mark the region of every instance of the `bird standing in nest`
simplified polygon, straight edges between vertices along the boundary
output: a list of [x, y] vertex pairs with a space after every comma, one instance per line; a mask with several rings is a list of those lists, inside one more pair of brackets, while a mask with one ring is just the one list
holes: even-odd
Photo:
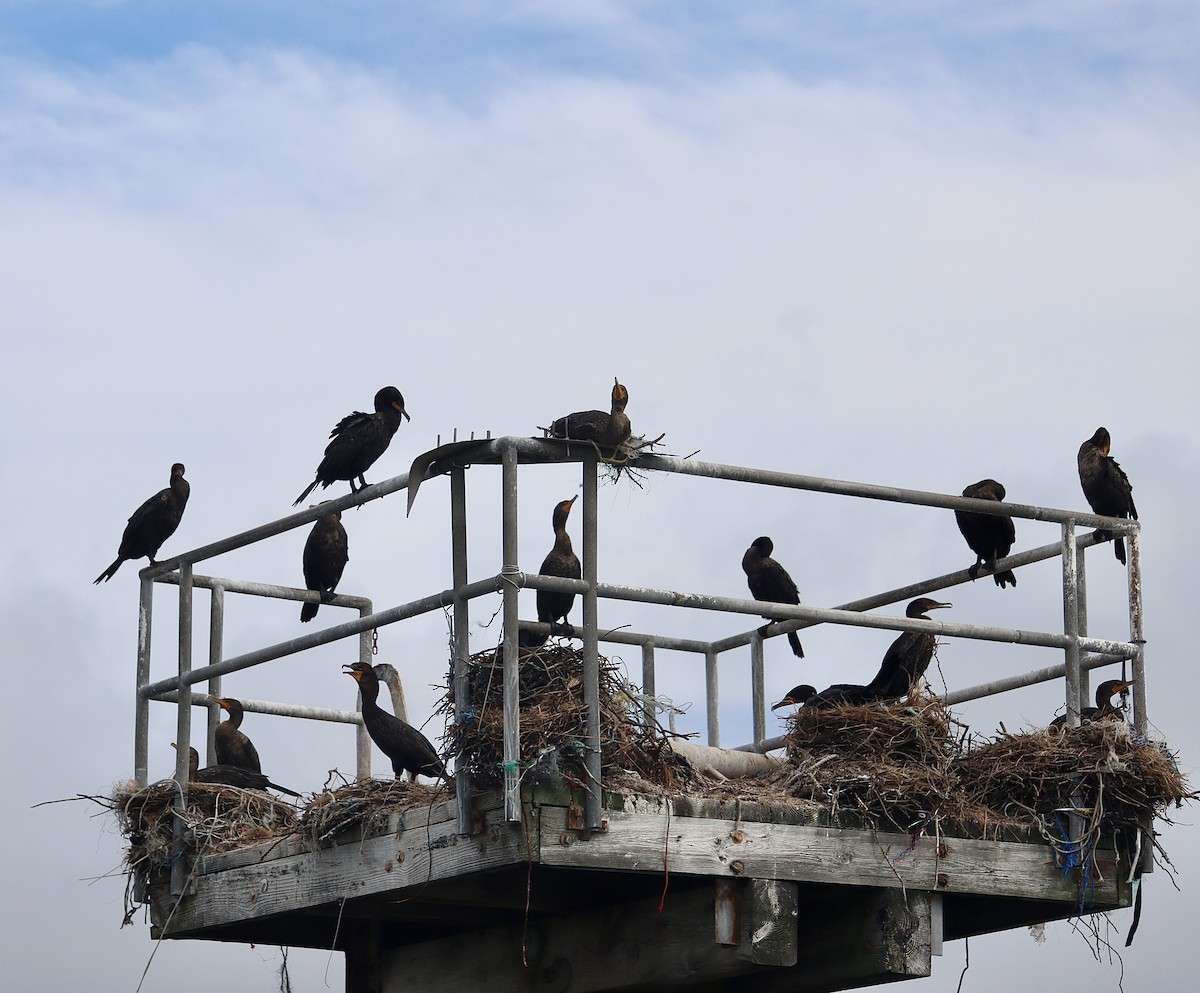
[[[269, 788], [299, 799], [301, 794], [272, 782], [264, 775], [238, 766], [219, 764], [200, 768], [198, 751], [193, 747], [189, 747], [189, 782], [224, 785], [245, 789], [264, 790]], [[176, 743], [172, 742], [172, 747], [177, 748]]]
[[602, 448], [615, 449], [631, 436], [631, 422], [625, 411], [629, 396], [626, 388], [614, 376], [614, 384], [611, 395], [611, 409], [608, 413], [600, 410], [579, 411], [553, 420], [550, 431], [551, 437], [593, 442]]
[[[552, 526], [555, 538], [553, 547], [543, 560], [539, 575], [575, 579], [582, 579], [581, 562], [574, 552], [571, 539], [566, 529], [567, 519], [578, 496], [556, 503], [552, 516]], [[575, 592], [560, 592], [538, 589], [536, 595], [538, 621], [553, 625], [561, 619], [564, 625], [570, 629], [567, 618], [575, 600]]]
[[[1094, 512], [1103, 516], [1137, 519], [1138, 515], [1132, 496], [1132, 486], [1126, 474], [1115, 460], [1110, 456], [1111, 438], [1107, 428], [1099, 427], [1092, 436], [1081, 445], [1077, 456], [1078, 472], [1085, 497]], [[1123, 564], [1127, 563], [1123, 539], [1106, 530], [1099, 529], [1094, 533], [1098, 542], [1113, 539], [1114, 555]]]
[[[330, 433], [331, 440], [317, 469], [314, 481], [294, 500], [293, 507], [302, 502], [319, 483], [325, 489], [337, 480], [348, 480], [352, 493], [367, 485], [363, 475], [385, 451], [403, 419], [411, 419], [406, 410], [403, 395], [393, 386], [387, 386], [376, 393], [374, 400], [374, 414], [355, 411], [340, 420]], [[356, 477], [360, 486], [354, 486]]]
[[176, 462], [171, 468], [169, 486], [148, 499], [131, 515], [124, 530], [115, 561], [95, 579], [94, 584], [109, 580], [124, 561], [147, 556], [151, 565], [155, 564], [155, 556], [163, 542], [175, 532], [183, 515], [190, 493], [190, 485], [184, 477], [185, 465]]
[[[1119, 680], [1108, 680], [1099, 685], [1095, 693], [1095, 706], [1084, 707], [1080, 712], [1081, 723], [1123, 716], [1123, 707], [1112, 704], [1112, 699], [1116, 694], [1125, 692], [1133, 685], [1131, 681]], [[1063, 713], [1050, 722], [1050, 727], [1058, 728], [1066, 725], [1067, 715]]]
[[[927, 632], [905, 631], [900, 634], [889, 647], [883, 659], [879, 670], [869, 686], [879, 699], [899, 699], [906, 696], [927, 670], [937, 646], [936, 635]], [[928, 610], [950, 608], [952, 604], [935, 601], [929, 598], [919, 598], [910, 602], [906, 609], [906, 617], [932, 620], [927, 615]]]
[[246, 769], [254, 773], [261, 773], [261, 763], [256, 748], [250, 740], [240, 729], [244, 714], [243, 706], [239, 700], [232, 698], [220, 698], [215, 702], [229, 714], [228, 719], [218, 725], [215, 731], [215, 754], [219, 765], [231, 765]]
[[411, 780], [415, 780], [418, 774], [445, 779], [449, 778], [447, 771], [431, 743], [416, 729], [378, 706], [379, 678], [370, 663], [358, 662], [342, 668], [358, 682], [362, 701], [362, 713], [363, 721], [371, 738], [390, 760], [397, 780], [407, 769]]
[[[955, 517], [960, 531], [971, 549], [977, 556], [977, 562], [967, 570], [973, 580], [978, 576], [981, 565], [992, 573], [996, 585], [1004, 588], [1008, 583], [1016, 587], [1017, 581], [1012, 570], [996, 572], [996, 560], [1008, 555], [1015, 540], [1015, 527], [1011, 517], [999, 516], [956, 510]], [[964, 497], [1002, 502], [1006, 497], [1005, 486], [993, 479], [985, 479], [968, 486], [961, 492]]]
[[[348, 540], [339, 511], [334, 511], [318, 519], [309, 534], [303, 553], [303, 571], [306, 588], [321, 592], [321, 602], [328, 602], [341, 579], [348, 557]], [[303, 603], [299, 620], [303, 622], [311, 621], [318, 613], [319, 603]]]
[[[774, 547], [770, 537], [762, 536], [755, 539], [743, 555], [742, 566], [747, 578], [748, 587], [754, 599], [785, 604], [799, 604], [800, 598], [796, 584], [781, 564], [771, 557]], [[793, 631], [786, 634], [793, 653], [796, 657], [803, 658], [804, 654], [797, 632]], [[765, 631], [769, 624], [759, 630]]]

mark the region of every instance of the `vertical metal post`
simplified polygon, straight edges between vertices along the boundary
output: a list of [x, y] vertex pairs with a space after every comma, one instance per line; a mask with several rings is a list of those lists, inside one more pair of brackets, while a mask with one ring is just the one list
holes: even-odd
[[[209, 645], [208, 660], [209, 665], [217, 664], [222, 660], [223, 642], [224, 588], [215, 584], [211, 590]], [[206, 740], [206, 764], [215, 764], [215, 731], [220, 719], [221, 709], [215, 702], [209, 702], [207, 709]], [[215, 676], [208, 681], [207, 692], [212, 701], [221, 697], [221, 676]]]
[[[1087, 549], [1076, 545], [1076, 606], [1077, 630], [1080, 638], [1086, 638], [1088, 633], [1087, 595], [1086, 582], [1086, 555]], [[1081, 706], [1091, 699], [1092, 692], [1090, 688], [1090, 670], [1081, 669], [1079, 682]]]
[[[469, 600], [459, 593], [468, 582], [466, 491], [465, 468], [457, 466], [450, 472], [452, 568], [452, 581], [455, 592], [453, 603], [453, 682], [455, 730], [460, 734], [471, 709], [469, 678]], [[468, 772], [459, 766], [456, 758], [455, 780], [457, 803], [457, 830], [460, 835], [470, 835], [472, 828], [471, 780]]]
[[135, 705], [135, 719], [134, 780], [140, 788], [148, 783], [148, 750], [149, 700], [141, 695], [140, 689], [149, 682], [152, 618], [153, 580], [141, 579], [140, 588]]
[[[372, 742], [364, 724], [359, 723], [356, 728], [356, 779], [364, 780], [371, 778]], [[372, 660], [373, 632], [368, 630], [360, 633], [358, 661], [370, 665]], [[367, 604], [359, 608], [360, 617], [369, 616], [373, 611], [373, 605]], [[357, 708], [361, 714], [362, 704], [361, 693], [356, 694]]]
[[654, 701], [656, 694], [655, 647], [652, 642], [643, 642], [641, 647], [642, 661], [642, 682], [643, 710], [647, 724], [653, 724], [657, 717]]
[[599, 633], [597, 588], [598, 576], [597, 548], [598, 544], [598, 460], [595, 451], [588, 451], [582, 463], [583, 521], [583, 545], [584, 553], [582, 573], [587, 586], [583, 596], [583, 687], [586, 718], [585, 766], [587, 774], [587, 794], [585, 802], [585, 822], [589, 828], [598, 829], [602, 822], [602, 768], [599, 691]]
[[1075, 526], [1073, 521], [1062, 524], [1063, 549], [1062, 553], [1064, 633], [1069, 639], [1065, 652], [1066, 702], [1066, 722], [1068, 726], [1079, 727], [1081, 717], [1080, 668], [1077, 585], [1076, 580], [1076, 551]]
[[762, 635], [756, 631], [752, 634], [750, 643], [751, 657], [751, 675], [753, 730], [753, 741], [757, 745], [766, 739], [764, 649]]
[[1130, 642], [1137, 646], [1138, 650], [1132, 660], [1131, 673], [1134, 686], [1134, 728], [1139, 735], [1145, 735], [1148, 728], [1148, 717], [1146, 705], [1146, 683], [1144, 666], [1145, 652], [1145, 641], [1140, 560], [1140, 535], [1135, 532], [1126, 537], [1128, 556], [1129, 609], [1130, 617]]
[[517, 480], [518, 457], [515, 447], [505, 446], [502, 457], [502, 575], [509, 578], [503, 589], [503, 696], [504, 726], [502, 760], [504, 783], [504, 804], [505, 820], [518, 823], [522, 818], [520, 795], [520, 749], [518, 603], [519, 588], [516, 581], [518, 575]]
[[[177, 816], [175, 821], [176, 855], [181, 853], [186, 843], [186, 821], [184, 817], [188, 795], [189, 749], [191, 738], [191, 724], [192, 688], [190, 683], [180, 685], [177, 698], [176, 776], [181, 788], [176, 803]], [[182, 562], [179, 569], [178, 672], [181, 679], [190, 673], [192, 666], [192, 631], [193, 571], [191, 562]], [[187, 891], [188, 865], [183, 858], [175, 857], [172, 864], [170, 889], [171, 895], [181, 895]]]
[[717, 653], [710, 648], [705, 653], [705, 660], [707, 724], [707, 745], [714, 747], [720, 747], [719, 704]]

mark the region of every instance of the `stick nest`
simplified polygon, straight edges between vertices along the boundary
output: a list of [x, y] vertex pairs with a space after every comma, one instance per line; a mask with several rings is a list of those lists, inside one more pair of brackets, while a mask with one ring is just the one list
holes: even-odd
[[791, 719], [786, 739], [788, 756], [795, 768], [785, 780], [792, 795], [824, 805], [834, 817], [908, 832], [937, 817], [950, 826], [993, 837], [1010, 830], [1060, 835], [1063, 811], [1081, 811], [1097, 829], [1130, 829], [1164, 813], [1170, 805], [1195, 798], [1165, 745], [1136, 738], [1127, 723], [1106, 719], [1074, 728], [1050, 728], [982, 742], [954, 719], [938, 699], [913, 696], [907, 706], [872, 704], [800, 709]]
[[[187, 808], [184, 814], [186, 837], [193, 852], [198, 855], [221, 852], [288, 835], [296, 831], [299, 822], [293, 806], [266, 793], [217, 784], [189, 783]], [[176, 853], [175, 802], [179, 794], [178, 785], [171, 779], [139, 788], [131, 782], [114, 787], [113, 802], [121, 831], [130, 842], [125, 860], [131, 869], [152, 869], [170, 865]]]
[[[524, 782], [554, 787], [586, 785], [586, 709], [583, 697], [583, 652], [555, 640], [535, 649], [521, 649], [519, 672], [520, 720], [520, 775]], [[647, 720], [636, 697], [637, 690], [624, 679], [617, 664], [600, 655], [599, 664], [602, 776], [606, 783], [620, 771], [629, 771], [654, 784], [668, 782], [678, 764], [658, 723]], [[503, 783], [503, 651], [499, 649], [478, 653], [469, 660], [470, 703], [463, 721], [453, 724], [453, 700], [447, 695], [439, 709], [446, 715], [456, 770], [467, 770], [478, 788], [494, 787]]]
[[381, 835], [391, 830], [393, 816], [402, 817], [405, 812], [448, 798], [451, 794], [450, 788], [444, 784], [432, 786], [398, 780], [365, 779], [318, 793], [303, 809], [300, 819], [303, 831], [315, 847], [328, 847], [336, 842], [338, 836], [357, 829], [356, 837], [365, 838]]

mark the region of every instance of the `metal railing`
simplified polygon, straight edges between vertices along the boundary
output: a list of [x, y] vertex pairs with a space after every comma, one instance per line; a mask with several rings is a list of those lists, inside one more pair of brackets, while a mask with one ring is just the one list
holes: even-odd
[[[195, 575], [194, 567], [203, 561], [315, 521], [319, 516], [361, 505], [410, 487], [407, 473], [142, 569], [135, 727], [135, 778], [146, 782], [149, 701], [170, 700], [178, 704], [178, 779], [186, 781], [191, 706], [208, 706], [210, 748], [222, 675], [358, 635], [360, 660], [370, 661], [372, 630], [436, 610], [453, 609], [455, 720], [467, 718], [470, 602], [477, 597], [499, 592], [503, 598], [504, 704], [503, 772], [506, 818], [520, 820], [519, 678], [518, 628], [548, 633], [548, 625], [518, 620], [518, 593], [525, 588], [572, 591], [583, 595], [583, 676], [586, 717], [585, 760], [589, 786], [585, 816], [589, 827], [601, 822], [599, 675], [599, 642], [640, 646], [644, 699], [656, 695], [656, 649], [702, 654], [705, 658], [707, 744], [720, 745], [718, 671], [721, 654], [749, 645], [754, 741], [739, 748], [764, 752], [782, 743], [767, 737], [762, 635], [758, 626], [712, 642], [630, 630], [600, 631], [596, 618], [599, 598], [772, 618], [769, 636], [820, 624], [928, 632], [937, 635], [1062, 649], [1063, 663], [948, 693], [948, 704], [974, 699], [1065, 676], [1068, 722], [1078, 724], [1090, 668], [1126, 659], [1132, 663], [1135, 726], [1143, 733], [1147, 727], [1138, 522], [1084, 513], [654, 455], [639, 456], [636, 468], [868, 499], [1059, 523], [1061, 541], [1014, 554], [996, 563], [1000, 571], [1059, 557], [1062, 561], [1063, 631], [1044, 632], [867, 614], [872, 610], [973, 581], [966, 569], [876, 594], [829, 609], [705, 594], [600, 583], [598, 578], [597, 453], [593, 445], [508, 436], [447, 446], [419, 480], [446, 473], [450, 477], [452, 576], [449, 588], [376, 612], [368, 599], [340, 595], [326, 603], [359, 611], [359, 618], [230, 658], [222, 657], [224, 593], [316, 601], [316, 592]], [[582, 580], [545, 577], [520, 570], [517, 539], [518, 470], [520, 465], [580, 462], [582, 470]], [[1092, 638], [1087, 631], [1084, 549], [1096, 543], [1093, 534], [1078, 535], [1079, 527], [1101, 528], [1128, 537], [1129, 641]], [[467, 570], [466, 467], [455, 454], [475, 465], [501, 465], [502, 561], [499, 573], [471, 582]], [[151, 683], [149, 678], [153, 584], [179, 585], [179, 646], [177, 674]], [[357, 713], [260, 701], [243, 701], [248, 711], [358, 724], [358, 775], [370, 774], [370, 744]], [[212, 590], [208, 665], [192, 668], [192, 590], [197, 587]], [[462, 772], [456, 776], [460, 832], [471, 833], [470, 782]], [[193, 685], [208, 680], [207, 694], [193, 694]]]

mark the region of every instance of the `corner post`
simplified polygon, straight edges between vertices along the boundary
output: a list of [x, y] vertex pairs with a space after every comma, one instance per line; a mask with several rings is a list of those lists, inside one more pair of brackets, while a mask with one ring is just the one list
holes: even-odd
[[520, 795], [520, 747], [518, 605], [519, 583], [517, 509], [517, 477], [518, 455], [515, 447], [510, 444], [504, 448], [502, 458], [502, 576], [506, 578], [503, 587], [503, 746], [504, 816], [507, 821], [515, 823], [522, 821]]
[[[469, 662], [469, 601], [461, 592], [468, 582], [466, 491], [465, 470], [462, 466], [455, 466], [450, 473], [452, 548], [453, 620], [453, 686], [455, 727], [460, 730], [470, 711]], [[470, 835], [472, 827], [471, 783], [469, 773], [458, 765], [456, 757], [455, 780], [457, 803], [457, 830], [460, 835]]]
[[587, 587], [583, 595], [584, 632], [583, 637], [583, 689], [586, 714], [585, 768], [587, 773], [587, 795], [585, 803], [585, 820], [589, 828], [598, 829], [602, 822], [602, 767], [599, 694], [599, 642], [597, 580], [598, 574], [597, 550], [598, 542], [598, 460], [595, 450], [584, 453], [582, 488], [584, 502], [583, 529], [583, 545], [584, 553], [582, 573]]

